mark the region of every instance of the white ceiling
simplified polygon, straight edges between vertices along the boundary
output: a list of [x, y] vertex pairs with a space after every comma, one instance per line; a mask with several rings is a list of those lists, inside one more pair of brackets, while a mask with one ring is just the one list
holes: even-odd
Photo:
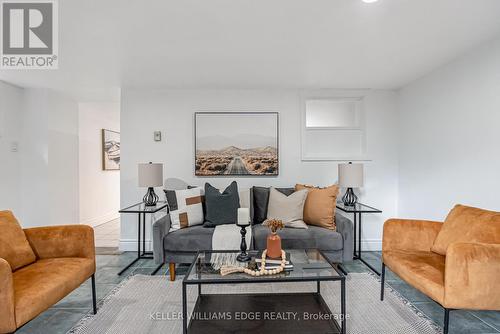
[[59, 0], [60, 34], [59, 70], [51, 71], [0, 71], [0, 79], [22, 86], [48, 87], [69, 93], [80, 100], [116, 98], [119, 87], [234, 88], [398, 88], [442, 65], [479, 44], [500, 35], [500, 0], [382, 0], [373, 4], [366, 4], [359, 0], [176, 0], [127, 1], [121, 0]]

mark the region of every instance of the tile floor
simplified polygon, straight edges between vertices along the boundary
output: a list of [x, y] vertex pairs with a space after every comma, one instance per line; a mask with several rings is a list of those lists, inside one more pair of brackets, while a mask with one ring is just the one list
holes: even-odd
[[[89, 280], [68, 296], [17, 331], [16, 333], [41, 334], [64, 334], [91, 310], [91, 289]], [[140, 260], [122, 276], [117, 276], [118, 272], [136, 256], [136, 252], [126, 252], [119, 255], [96, 255], [97, 266], [96, 281], [97, 296], [99, 300], [103, 299], [114, 287], [129, 275], [140, 274], [149, 274], [155, 266], [152, 260]], [[487, 334], [500, 333], [500, 312], [486, 311], [477, 312], [473, 311], [452, 311], [450, 317], [450, 334]], [[387, 269], [386, 274], [386, 281], [395, 289], [438, 324], [442, 324], [444, 313], [441, 307], [419, 292], [402, 281]], [[363, 252], [363, 258], [380, 271], [380, 252]], [[367, 266], [358, 261], [344, 264], [348, 272], [368, 272]], [[164, 275], [167, 269], [165, 265], [157, 274]], [[184, 268], [180, 268], [177, 275], [181, 275]]]
[[94, 228], [95, 234], [95, 246], [99, 248], [116, 248], [119, 246], [120, 232], [120, 220], [116, 219], [111, 221], [104, 224], [98, 226]]

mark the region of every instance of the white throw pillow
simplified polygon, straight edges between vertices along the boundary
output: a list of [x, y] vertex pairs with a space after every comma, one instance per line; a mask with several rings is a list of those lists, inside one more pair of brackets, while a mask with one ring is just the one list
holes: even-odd
[[202, 201], [203, 203], [204, 192], [202, 188], [196, 188], [181, 190], [176, 190], [175, 192], [177, 203], [177, 210], [172, 211], [170, 212], [171, 226], [170, 231], [174, 231], [179, 229], [202, 224], [204, 223], [203, 206]]
[[303, 212], [306, 198], [308, 193], [307, 189], [300, 190], [293, 193], [289, 196], [287, 196], [274, 188], [270, 188], [269, 201], [267, 215], [267, 219], [274, 219], [281, 220], [286, 227], [307, 229], [308, 227], [303, 220]]

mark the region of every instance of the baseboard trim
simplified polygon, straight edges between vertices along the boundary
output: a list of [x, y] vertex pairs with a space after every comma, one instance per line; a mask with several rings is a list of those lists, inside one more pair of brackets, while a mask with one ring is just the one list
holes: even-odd
[[[120, 239], [119, 246], [119, 250], [122, 251], [130, 251], [137, 252], [137, 239]], [[145, 243], [146, 251], [152, 251], [152, 243], [151, 241], [146, 239]], [[141, 244], [141, 248], [142, 250], [142, 246]]]
[[382, 240], [380, 239], [362, 239], [361, 245], [362, 249], [362, 251], [381, 251], [382, 249]]
[[118, 212], [113, 211], [97, 217], [96, 217], [80, 221], [80, 224], [87, 225], [89, 225], [93, 227], [96, 227], [103, 224], [116, 219], [120, 218], [120, 216]]

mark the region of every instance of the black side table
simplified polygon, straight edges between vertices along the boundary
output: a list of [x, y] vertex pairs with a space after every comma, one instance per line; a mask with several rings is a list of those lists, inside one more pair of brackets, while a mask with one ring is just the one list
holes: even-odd
[[[362, 258], [361, 234], [362, 226], [362, 213], [382, 213], [382, 211], [380, 210], [361, 203], [357, 203], [353, 206], [347, 206], [342, 202], [337, 202], [336, 208], [346, 213], [352, 213], [354, 218], [354, 254], [353, 258], [362, 262], [374, 272], [380, 276], [380, 272], [374, 268], [364, 260]], [[358, 236], [356, 235], [356, 231], [358, 232]]]
[[[129, 268], [140, 259], [153, 259], [153, 252], [149, 251], [146, 251], [145, 238], [145, 228], [146, 214], [155, 213], [167, 207], [168, 206], [167, 202], [159, 202], [154, 206], [147, 206], [142, 202], [125, 208], [120, 210], [119, 213], [134, 213], [138, 214], [138, 223], [137, 227], [138, 231], [137, 248], [137, 258], [119, 272], [118, 275], [121, 275]], [[153, 275], [161, 268], [163, 264], [161, 264], [150, 274]], [[141, 236], [141, 221], [142, 223], [142, 239]], [[142, 251], [141, 248], [141, 242], [142, 244]]]

